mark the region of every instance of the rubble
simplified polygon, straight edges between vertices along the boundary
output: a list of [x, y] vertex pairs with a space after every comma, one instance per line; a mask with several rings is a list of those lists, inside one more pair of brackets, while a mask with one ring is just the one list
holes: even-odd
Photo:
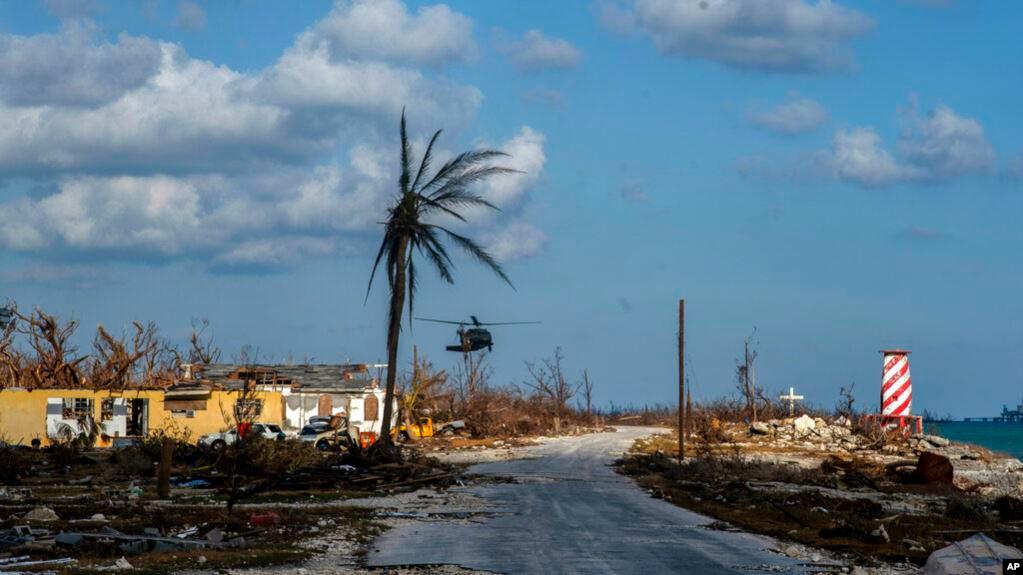
[[37, 507], [26, 513], [22, 517], [22, 519], [30, 521], [39, 521], [43, 522], [60, 520], [59, 516], [51, 509], [44, 507]]
[[[903, 466], [907, 480], [923, 483], [939, 483], [952, 484], [958, 489], [977, 492], [989, 497], [1010, 496], [1023, 498], [1023, 461], [1010, 457], [996, 455], [976, 446], [954, 443], [946, 438], [930, 434], [916, 434], [902, 440], [888, 442], [856, 432], [851, 422], [841, 417], [830, 420], [803, 415], [799, 417], [756, 422], [744, 427], [727, 426], [726, 435], [731, 443], [742, 450], [744, 456], [766, 461], [789, 461], [806, 468], [814, 468], [825, 462], [829, 456], [852, 457], [882, 466]], [[922, 464], [928, 468], [917, 473], [913, 470]], [[947, 464], [933, 456], [945, 458], [951, 467], [951, 475]], [[931, 453], [920, 462], [923, 453]]]

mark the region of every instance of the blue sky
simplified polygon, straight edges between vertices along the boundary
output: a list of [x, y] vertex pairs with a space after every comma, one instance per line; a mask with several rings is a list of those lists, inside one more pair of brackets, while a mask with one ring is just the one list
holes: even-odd
[[[219, 2], [50, 0], [0, 3], [0, 201], [3, 296], [82, 321], [82, 350], [97, 323], [116, 330], [134, 319], [155, 320], [172, 341], [186, 338], [191, 317], [207, 317], [227, 358], [249, 343], [274, 360], [375, 361], [384, 358], [384, 293], [362, 300], [384, 206], [395, 185], [397, 115], [404, 104], [418, 142], [440, 127], [446, 153], [481, 144], [504, 149], [521, 173], [479, 189], [503, 209], [497, 216], [478, 214], [467, 229], [505, 261], [516, 290], [461, 258], [455, 287], [429, 277], [416, 300], [420, 315], [498, 321], [543, 320], [543, 325], [495, 329], [494, 382], [520, 383], [524, 364], [561, 346], [573, 375], [589, 369], [601, 403], [667, 403], [676, 397], [675, 305], [686, 297], [693, 392], [701, 399], [732, 393], [734, 367], [744, 338], [757, 327], [760, 383], [772, 393], [794, 386], [818, 404], [833, 405], [840, 386], [854, 382], [862, 404], [877, 404], [881, 347], [911, 348], [916, 409], [985, 416], [1021, 398], [1015, 363], [1023, 346], [1019, 218], [1023, 211], [1023, 119], [1016, 111], [1023, 92], [1023, 47], [1016, 30], [1023, 8], [991, 1], [623, 0], [616, 2]], [[441, 367], [451, 368], [457, 358], [441, 350], [453, 336], [446, 327], [418, 323], [402, 342], [405, 358], [414, 342]]]

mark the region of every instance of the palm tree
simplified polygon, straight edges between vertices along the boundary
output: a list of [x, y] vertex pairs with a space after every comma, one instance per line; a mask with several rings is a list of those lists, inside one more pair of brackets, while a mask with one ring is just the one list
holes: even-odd
[[410, 319], [418, 281], [414, 255], [418, 254], [426, 258], [444, 281], [454, 283], [452, 272], [454, 266], [443, 240], [447, 240], [473, 257], [510, 285], [510, 281], [499, 263], [476, 242], [432, 221], [438, 216], [446, 216], [462, 222], [467, 220], [460, 212], [463, 208], [481, 207], [497, 210], [496, 206], [469, 189], [471, 185], [496, 175], [515, 172], [508, 168], [491, 165], [490, 161], [508, 154], [491, 150], [476, 150], [457, 155], [430, 175], [433, 147], [442, 131], [437, 131], [430, 140], [417, 169], [413, 169], [414, 161], [407, 136], [405, 114], [403, 109], [400, 123], [401, 167], [398, 193], [388, 211], [384, 236], [373, 266], [367, 289], [367, 300], [379, 265], [386, 257], [386, 269], [390, 292], [389, 321], [387, 339], [388, 363], [384, 415], [380, 437], [388, 446], [391, 441], [390, 433], [397, 367], [397, 356], [402, 317], [407, 295]]

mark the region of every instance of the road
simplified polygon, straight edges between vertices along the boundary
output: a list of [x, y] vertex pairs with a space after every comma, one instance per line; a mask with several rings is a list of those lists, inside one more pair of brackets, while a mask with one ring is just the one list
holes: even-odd
[[474, 522], [415, 522], [386, 532], [376, 541], [367, 558], [370, 566], [447, 565], [507, 574], [562, 573], [566, 574], [633, 573], [651, 575], [660, 573], [715, 574], [726, 572], [756, 573], [800, 570], [796, 561], [765, 550], [775, 546], [771, 539], [748, 534], [707, 529], [710, 519], [653, 498], [627, 478], [618, 474], [608, 465], [636, 439], [659, 430], [649, 428], [620, 428], [617, 432], [558, 439], [531, 449], [531, 458], [476, 465], [469, 472], [483, 475], [515, 478], [514, 482], [496, 482], [464, 488], [487, 501], [491, 513]]

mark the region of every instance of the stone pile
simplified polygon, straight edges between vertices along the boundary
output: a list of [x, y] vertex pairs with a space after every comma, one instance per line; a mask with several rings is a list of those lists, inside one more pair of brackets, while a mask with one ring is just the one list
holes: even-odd
[[759, 442], [778, 447], [846, 453], [863, 448], [867, 442], [864, 438], [852, 432], [851, 423], [841, 417], [831, 423], [822, 418], [814, 418], [804, 414], [797, 418], [790, 418], [753, 423], [748, 431], [755, 438], [759, 436]]
[[911, 460], [915, 463], [922, 454], [935, 454], [934, 464], [927, 472], [946, 483], [951, 477], [941, 461], [946, 461], [952, 466], [955, 487], [991, 496], [1008, 495], [1023, 497], [1023, 462], [1016, 458], [995, 454], [974, 445], [954, 443], [944, 437], [928, 434], [915, 434], [903, 441], [880, 444], [856, 432], [850, 421], [840, 418], [830, 421], [803, 415], [799, 417], [756, 422], [736, 433], [746, 438], [749, 454], [762, 459], [784, 457], [787, 462], [795, 457], [805, 466], [815, 465], [814, 461], [822, 461], [829, 455], [850, 456], [885, 465]]

